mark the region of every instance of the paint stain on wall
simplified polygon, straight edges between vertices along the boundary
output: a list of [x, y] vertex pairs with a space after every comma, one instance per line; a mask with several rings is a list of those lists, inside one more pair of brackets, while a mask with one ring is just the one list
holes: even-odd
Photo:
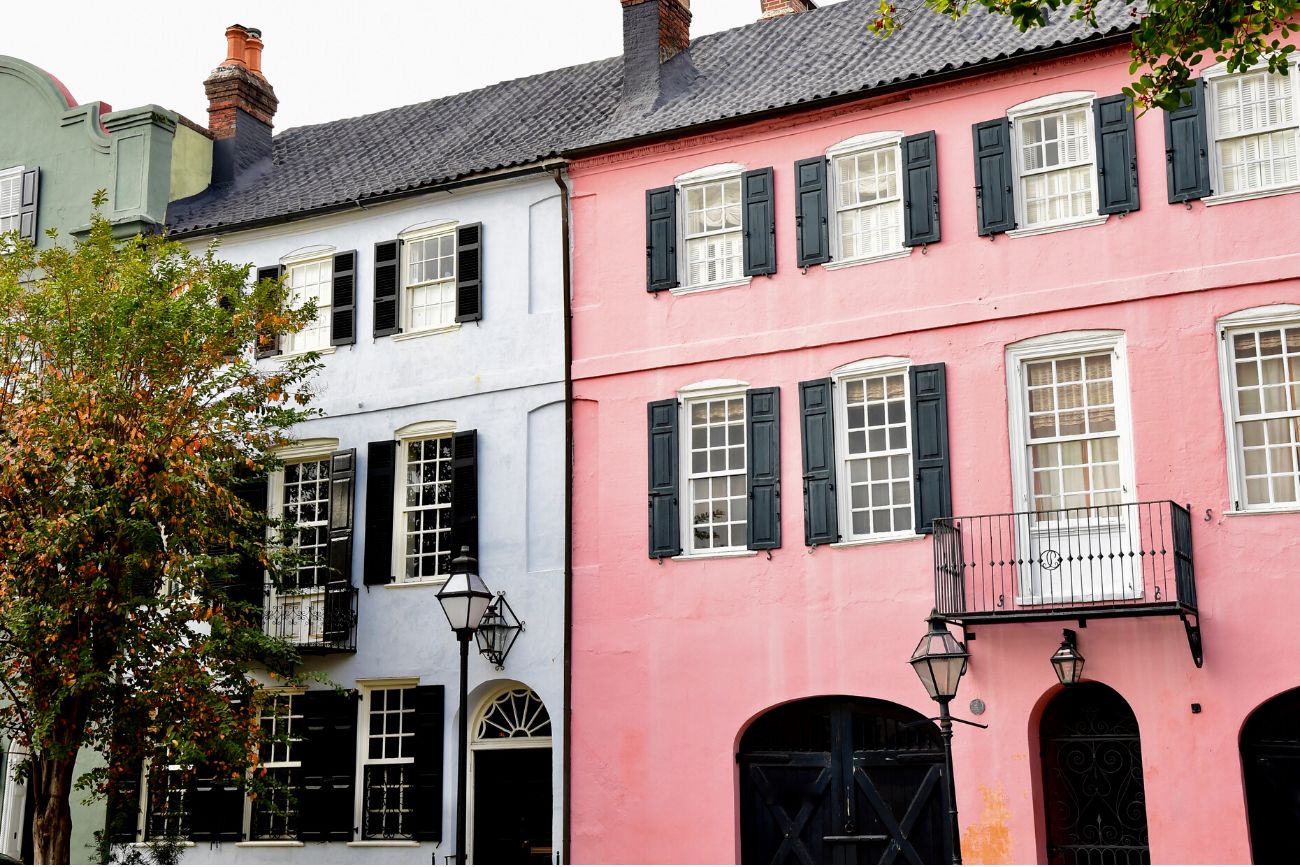
[[968, 863], [991, 864], [1005, 864], [1011, 861], [1011, 841], [1009, 825], [1010, 815], [1008, 799], [999, 786], [996, 790], [982, 784], [979, 789], [983, 804], [979, 822], [965, 828], [962, 833], [962, 847], [964, 859]]

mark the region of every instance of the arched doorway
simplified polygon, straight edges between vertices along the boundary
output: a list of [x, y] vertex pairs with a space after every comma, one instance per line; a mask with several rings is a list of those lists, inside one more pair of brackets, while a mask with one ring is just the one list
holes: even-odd
[[739, 755], [742, 858], [743, 863], [790, 864], [951, 863], [951, 848], [947, 833], [942, 744], [937, 726], [915, 711], [886, 701], [849, 697], [822, 697], [794, 702], [771, 710], [754, 721], [742, 736]]
[[472, 861], [476, 864], [548, 864], [552, 862], [552, 728], [548, 711], [536, 693], [526, 687], [516, 686], [501, 690], [482, 706], [471, 731], [473, 799], [472, 804]]
[[1300, 862], [1300, 845], [1295, 832], [1300, 823], [1300, 687], [1278, 695], [1255, 710], [1243, 726], [1240, 742], [1253, 864], [1283, 864]]
[[1043, 713], [1040, 728], [1048, 862], [1054, 864], [1150, 864], [1139, 728], [1130, 706], [1114, 689], [1096, 682], [1085, 682], [1062, 689], [1048, 704]]

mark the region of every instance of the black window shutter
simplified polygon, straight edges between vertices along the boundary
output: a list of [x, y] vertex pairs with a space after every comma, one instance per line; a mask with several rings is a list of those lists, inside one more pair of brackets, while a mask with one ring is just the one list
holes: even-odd
[[678, 402], [674, 399], [649, 402], [648, 409], [649, 527], [649, 557], [654, 558], [671, 557], [681, 553], [678, 500]]
[[365, 585], [386, 584], [393, 580], [392, 567], [393, 549], [395, 480], [398, 442], [390, 440], [369, 443], [367, 451], [367, 479], [363, 580]]
[[810, 546], [837, 542], [839, 538], [835, 485], [834, 431], [832, 405], [833, 395], [832, 380], [828, 378], [799, 383], [800, 392], [805, 524], [805, 543]]
[[676, 243], [677, 238], [676, 193], [675, 185], [647, 190], [646, 197], [647, 227], [647, 292], [657, 292], [678, 287]]
[[462, 547], [468, 546], [470, 555], [477, 558], [479, 553], [478, 510], [477, 434], [475, 430], [454, 433], [452, 439], [452, 524], [450, 533], [453, 557], [459, 556]]
[[[260, 359], [281, 354], [278, 340], [273, 334], [259, 333], [257, 337], [257, 343], [255, 357]], [[265, 280], [275, 281], [280, 279], [285, 271], [282, 265], [276, 265], [257, 269], [257, 279], [259, 283]]]
[[802, 267], [829, 262], [831, 258], [829, 242], [829, 212], [827, 182], [827, 159], [821, 156], [796, 161], [794, 168], [796, 187], [796, 222], [797, 266]]
[[373, 309], [374, 315], [373, 334], [376, 338], [401, 332], [400, 323], [400, 260], [401, 240], [393, 240], [375, 244], [374, 277], [373, 290], [374, 294]]
[[1012, 155], [1010, 144], [1010, 121], [1004, 118], [973, 124], [978, 234], [984, 236], [1005, 232], [1015, 228]]
[[1183, 93], [1190, 101], [1172, 112], [1165, 112], [1168, 202], [1177, 203], [1200, 199], [1212, 194], [1209, 166], [1204, 81], [1198, 78]]
[[198, 767], [188, 794], [188, 803], [190, 827], [188, 838], [195, 842], [237, 842], [242, 839], [243, 819], [245, 797], [242, 787], [237, 780], [218, 778], [212, 768]]
[[1124, 213], [1139, 210], [1134, 113], [1129, 98], [1120, 94], [1113, 96], [1097, 98], [1093, 104], [1098, 176], [1098, 212], [1103, 215]]
[[914, 494], [915, 525], [917, 533], [931, 533], [934, 519], [951, 516], [952, 510], [946, 395], [946, 376], [944, 363], [912, 366], [910, 373], [912, 425], [913, 430]]
[[905, 210], [904, 239], [903, 244], [908, 247], [939, 242], [940, 238], [938, 173], [937, 166], [936, 135], [934, 131], [904, 137], [900, 143], [905, 172], [904, 193]]
[[749, 389], [746, 394], [747, 402], [747, 466], [749, 506], [749, 518], [747, 526], [747, 547], [751, 550], [767, 550], [781, 547], [780, 503], [780, 388]]
[[440, 685], [420, 686], [415, 689], [414, 774], [414, 806], [413, 837], [419, 841], [440, 841], [442, 830], [443, 755], [444, 733], [444, 687]]
[[330, 493], [328, 550], [329, 576], [325, 589], [323, 634], [326, 641], [344, 640], [350, 634], [352, 623], [352, 568], [353, 528], [356, 449], [347, 449], [333, 452], [330, 457]]
[[317, 690], [304, 693], [296, 699], [302, 709], [302, 738], [293, 748], [301, 757], [297, 811], [300, 840], [306, 842], [349, 841], [353, 839], [357, 711], [355, 695], [338, 693], [332, 690]]
[[[255, 558], [246, 556], [240, 558], [229, 595], [236, 600], [260, 608], [264, 605], [266, 588], [265, 583], [265, 571], [261, 562]], [[268, 507], [268, 480], [264, 475], [241, 481], [231, 487], [231, 491], [251, 509], [264, 516]]]
[[337, 254], [333, 257], [333, 278], [331, 306], [331, 345], [337, 346], [354, 344], [356, 340], [355, 321], [356, 271], [357, 251], [349, 251]]
[[483, 228], [481, 222], [459, 226], [456, 231], [456, 322], [477, 321], [483, 319], [482, 302], [482, 246]]
[[742, 192], [744, 207], [742, 215], [744, 243], [743, 258], [745, 276], [769, 275], [776, 273], [776, 255], [774, 189], [774, 173], [772, 167], [745, 172], [742, 176]]
[[36, 239], [39, 196], [39, 183], [40, 171], [37, 166], [24, 171], [22, 176], [19, 217], [19, 234], [21, 238], [35, 243]]

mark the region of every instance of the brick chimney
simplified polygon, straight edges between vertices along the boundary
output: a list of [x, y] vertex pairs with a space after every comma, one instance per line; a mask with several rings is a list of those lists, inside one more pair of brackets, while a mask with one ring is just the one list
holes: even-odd
[[814, 0], [761, 0], [761, 15], [759, 20], [765, 20], [786, 15], [810, 11], [817, 8]]
[[691, 17], [690, 0], [620, 0], [623, 13], [623, 98], [626, 103], [635, 103], [647, 108], [659, 97], [661, 89], [661, 66], [686, 49], [690, 42], [689, 28]]
[[209, 129], [214, 137], [213, 162], [213, 184], [232, 182], [243, 172], [271, 154], [272, 121], [279, 104], [274, 90], [261, 72], [262, 39], [260, 30], [235, 24], [226, 29], [227, 57], [204, 81], [205, 92], [209, 100]]

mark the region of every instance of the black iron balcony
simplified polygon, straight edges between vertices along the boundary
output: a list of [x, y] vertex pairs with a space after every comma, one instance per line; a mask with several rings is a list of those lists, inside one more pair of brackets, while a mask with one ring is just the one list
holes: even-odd
[[935, 607], [942, 616], [962, 624], [1157, 615], [1179, 615], [1186, 626], [1193, 657], [1199, 667], [1202, 659], [1192, 554], [1191, 523], [1188, 509], [1168, 500], [1044, 511], [944, 518], [934, 520]]
[[288, 591], [269, 591], [264, 605], [263, 624], [267, 635], [290, 642], [304, 653], [356, 652], [356, 633], [358, 590], [349, 584], [340, 582], [318, 587]]

